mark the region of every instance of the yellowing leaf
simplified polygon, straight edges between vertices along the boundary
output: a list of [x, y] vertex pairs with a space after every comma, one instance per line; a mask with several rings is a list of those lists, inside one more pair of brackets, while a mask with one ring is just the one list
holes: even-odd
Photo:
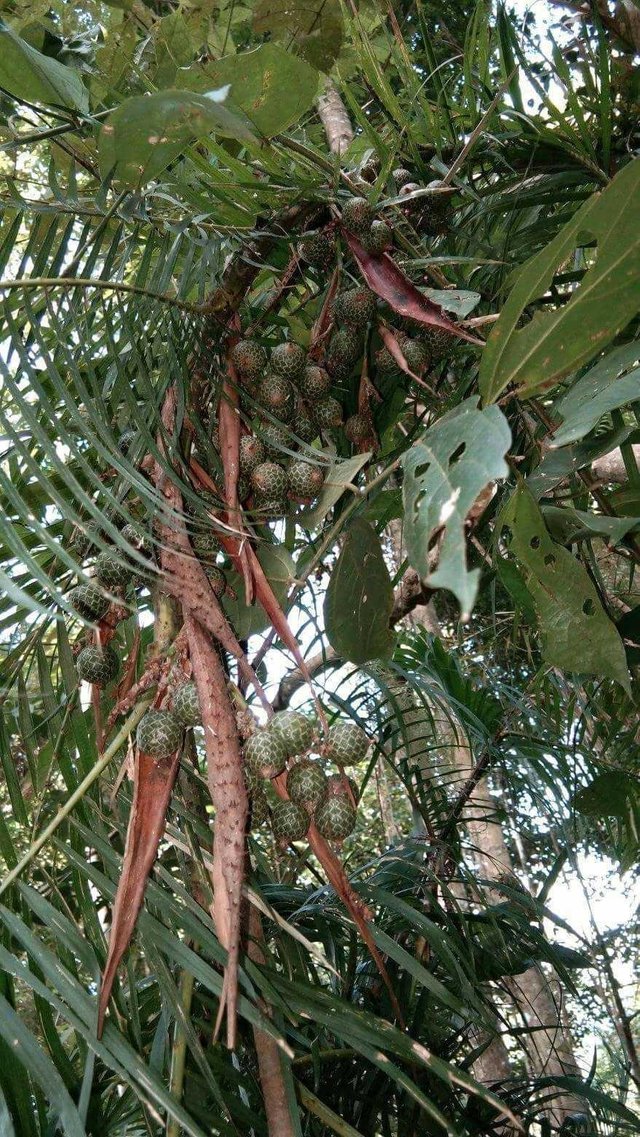
[[[480, 386], [484, 402], [493, 402], [509, 384], [516, 385], [523, 396], [551, 387], [561, 378], [591, 359], [624, 328], [640, 308], [640, 160], [635, 160], [625, 166], [607, 188], [589, 198], [551, 243], [523, 266], [484, 350], [480, 373]], [[542, 296], [549, 287], [559, 267], [567, 262], [576, 247], [596, 240], [597, 257], [568, 302], [550, 311], [538, 311], [524, 327], [517, 329], [526, 307]]]

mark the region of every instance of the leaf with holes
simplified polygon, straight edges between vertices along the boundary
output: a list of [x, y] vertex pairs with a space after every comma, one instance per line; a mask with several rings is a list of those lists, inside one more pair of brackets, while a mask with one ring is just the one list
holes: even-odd
[[105, 177], [114, 172], [116, 177], [128, 185], [138, 187], [155, 178], [194, 141], [209, 134], [216, 133], [247, 141], [253, 137], [245, 118], [225, 105], [228, 92], [223, 88], [208, 95], [178, 90], [169, 90], [128, 99], [111, 114], [100, 133], [99, 156], [101, 173]]
[[[478, 496], [491, 483], [507, 476], [508, 470], [504, 458], [511, 441], [510, 429], [501, 411], [496, 406], [479, 411], [476, 398], [470, 399], [434, 424], [404, 456], [404, 473], [405, 539], [409, 561], [430, 588], [447, 588], [455, 594], [460, 604], [463, 619], [468, 618], [477, 594], [479, 570], [468, 571], [466, 565], [465, 520]], [[438, 562], [434, 570], [429, 569], [429, 551], [432, 538], [441, 532]]]
[[562, 425], [555, 433], [551, 445], [555, 448], [577, 441], [589, 433], [606, 413], [638, 399], [640, 387], [640, 368], [636, 367], [629, 370], [640, 358], [640, 343], [636, 342], [622, 346], [610, 352], [575, 383], [572, 387], [554, 407], [554, 412], [564, 420]]
[[583, 566], [565, 549], [551, 539], [538, 506], [525, 485], [521, 485], [511, 498], [500, 517], [500, 527], [511, 531], [509, 549], [519, 564], [527, 588], [533, 598], [542, 637], [543, 656], [548, 663], [568, 671], [610, 677], [629, 690], [629, 678], [622, 641], [614, 625], [603, 610], [596, 590]]
[[[493, 402], [508, 385], [513, 384], [523, 396], [554, 386], [558, 380], [594, 357], [623, 329], [640, 308], [640, 161], [635, 160], [625, 166], [607, 188], [589, 198], [551, 243], [522, 267], [500, 316], [487, 342], [480, 369], [480, 386], [484, 402]], [[524, 327], [518, 327], [526, 308], [546, 292], [559, 268], [572, 260], [575, 248], [584, 246], [597, 241], [597, 257], [567, 303], [536, 313]]]
[[342, 550], [331, 576], [324, 604], [325, 623], [329, 641], [339, 656], [360, 665], [370, 660], [387, 657], [391, 653], [395, 638], [389, 624], [393, 601], [393, 591], [391, 581], [376, 531], [368, 522], [358, 519], [349, 527]]
[[66, 107], [86, 113], [89, 109], [88, 93], [78, 72], [43, 54], [31, 46], [0, 20], [0, 86], [16, 99], [45, 105]]

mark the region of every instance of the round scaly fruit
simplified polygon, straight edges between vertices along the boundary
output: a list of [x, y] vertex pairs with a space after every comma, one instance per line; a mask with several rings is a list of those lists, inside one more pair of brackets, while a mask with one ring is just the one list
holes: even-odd
[[256, 382], [264, 375], [267, 364], [267, 358], [265, 350], [257, 341], [250, 339], [241, 339], [232, 349], [230, 355], [232, 364], [240, 373], [245, 378], [252, 382]]
[[398, 337], [401, 350], [407, 364], [411, 371], [420, 376], [427, 368], [429, 361], [429, 353], [425, 345], [418, 340], [406, 336]]
[[219, 600], [224, 594], [227, 586], [224, 572], [217, 565], [208, 565], [205, 569], [206, 574], [212, 590]]
[[348, 376], [362, 352], [363, 341], [361, 331], [351, 327], [343, 327], [332, 336], [328, 354], [326, 360], [326, 368], [334, 378], [344, 378]]
[[76, 661], [77, 672], [80, 679], [98, 686], [104, 686], [115, 678], [119, 669], [119, 658], [111, 646], [87, 645], [79, 654]]
[[313, 500], [321, 491], [325, 478], [324, 470], [320, 467], [303, 460], [296, 460], [287, 468], [287, 492], [290, 500], [302, 503], [307, 503]]
[[314, 267], [321, 269], [328, 269], [335, 260], [336, 252], [335, 242], [329, 235], [321, 231], [306, 235], [298, 247], [298, 252], [302, 260]]
[[295, 424], [295, 432], [298, 438], [303, 442], [308, 444], [314, 441], [318, 434], [318, 429], [310, 419], [304, 415], [297, 418]]
[[182, 742], [183, 726], [173, 712], [151, 708], [147, 711], [138, 725], [136, 735], [137, 744], [140, 751], [155, 759], [161, 759], [173, 754], [178, 750]]
[[321, 398], [327, 395], [331, 387], [331, 378], [325, 369], [316, 365], [309, 365], [305, 367], [298, 384], [299, 389], [304, 398], [311, 401]]
[[379, 256], [389, 248], [392, 242], [392, 231], [385, 221], [377, 220], [372, 223], [370, 230], [361, 236], [361, 242], [366, 251], [373, 256]]
[[295, 449], [295, 441], [292, 437], [291, 431], [286, 426], [273, 422], [263, 422], [257, 428], [260, 439], [264, 446], [268, 459], [279, 459], [288, 457], [282, 452], [285, 448], [289, 450]]
[[354, 414], [348, 418], [345, 424], [344, 429], [345, 436], [353, 445], [358, 446], [368, 442], [372, 440], [372, 427], [366, 418], [359, 414]]
[[333, 308], [334, 319], [340, 322], [344, 322], [358, 328], [365, 328], [376, 312], [376, 300], [373, 292], [365, 288], [357, 288], [343, 292], [336, 297]]
[[195, 554], [202, 563], [206, 565], [215, 565], [218, 553], [220, 552], [220, 545], [216, 533], [212, 528], [206, 529], [199, 529], [192, 535], [191, 540], [192, 547]]
[[344, 720], [335, 722], [329, 729], [325, 750], [327, 757], [341, 766], [353, 765], [365, 758], [369, 745], [369, 739], [363, 730], [355, 724]]
[[335, 842], [341, 842], [353, 832], [357, 818], [357, 812], [346, 796], [329, 796], [318, 808], [315, 815], [315, 823], [318, 830], [325, 839]]
[[201, 725], [202, 719], [196, 682], [189, 681], [176, 688], [173, 695], [173, 712], [185, 727]]
[[285, 498], [287, 483], [286, 473], [282, 466], [272, 461], [268, 461], [260, 464], [254, 469], [251, 475], [251, 482], [256, 495], [263, 500], [279, 501]]
[[412, 327], [412, 335], [424, 345], [428, 352], [432, 365], [440, 361], [456, 345], [454, 335], [437, 326], [420, 324]]
[[264, 443], [258, 438], [249, 434], [244, 434], [240, 440], [240, 469], [241, 473], [249, 476], [256, 467], [266, 460], [266, 449]]
[[398, 189], [400, 189], [407, 184], [412, 182], [413, 176], [410, 171], [404, 168], [398, 168], [392, 171], [392, 177]]
[[133, 547], [145, 555], [150, 556], [153, 548], [152, 543], [148, 536], [139, 530], [133, 524], [127, 524], [122, 531], [123, 538]]
[[68, 595], [69, 602], [79, 616], [90, 621], [98, 621], [105, 615], [110, 606], [110, 602], [101, 589], [90, 583], [78, 585]]
[[265, 779], [275, 777], [284, 770], [287, 759], [286, 749], [278, 733], [267, 727], [257, 731], [246, 741], [244, 748], [244, 759], [249, 771]]
[[281, 375], [267, 375], [258, 386], [256, 394], [259, 403], [281, 421], [289, 422], [293, 416], [295, 408], [295, 399], [293, 387], [289, 381]]
[[374, 360], [376, 368], [382, 375], [390, 375], [400, 370], [398, 363], [386, 346], [383, 346], [375, 353]]
[[293, 801], [278, 801], [274, 806], [272, 812], [272, 825], [274, 836], [278, 842], [285, 844], [303, 839], [307, 834], [310, 823], [310, 817], [304, 807]]
[[342, 223], [348, 230], [353, 232], [357, 235], [365, 231], [369, 230], [373, 220], [373, 212], [367, 200], [362, 197], [353, 197], [344, 203], [342, 210]]
[[77, 557], [82, 561], [88, 555], [93, 548], [95, 543], [95, 539], [98, 533], [97, 527], [87, 525], [85, 529], [75, 526], [71, 535], [70, 542], [70, 547]]
[[296, 381], [302, 373], [306, 363], [306, 353], [303, 348], [294, 342], [289, 341], [279, 345], [272, 349], [270, 358], [271, 368], [276, 374], [292, 381]]
[[312, 744], [315, 734], [315, 726], [313, 720], [299, 711], [281, 711], [274, 715], [269, 725], [269, 729], [276, 732], [281, 740], [288, 758], [292, 758], [305, 752]]
[[250, 796], [251, 828], [253, 830], [258, 828], [266, 823], [270, 818], [270, 810], [267, 796], [263, 789], [260, 788], [253, 791]]
[[[417, 227], [427, 235], [436, 236], [444, 232], [448, 227], [452, 209], [451, 199], [453, 191], [436, 193], [426, 198], [421, 202], [422, 210], [417, 221]], [[428, 183], [427, 189], [441, 189], [442, 183], [436, 180]]]
[[312, 816], [316, 809], [327, 796], [327, 777], [317, 762], [303, 759], [294, 764], [289, 770], [287, 775], [286, 786], [290, 799], [297, 804], [303, 806]]
[[357, 804], [359, 797], [359, 789], [357, 784], [354, 779], [347, 777], [343, 771], [342, 773], [334, 774], [327, 777], [327, 787], [326, 785], [327, 796], [340, 797], [346, 797], [353, 804]]
[[340, 403], [332, 397], [327, 397], [310, 406], [313, 421], [320, 430], [334, 429], [338, 427], [342, 424], [342, 408]]
[[124, 587], [131, 581], [134, 574], [131, 568], [109, 552], [103, 551], [97, 558], [95, 566], [96, 577], [107, 589], [111, 590], [115, 588]]

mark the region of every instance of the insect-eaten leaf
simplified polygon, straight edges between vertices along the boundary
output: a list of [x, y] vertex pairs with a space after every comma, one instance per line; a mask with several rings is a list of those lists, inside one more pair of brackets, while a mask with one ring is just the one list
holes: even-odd
[[[497, 407], [478, 410], [476, 398], [467, 400], [428, 429], [403, 457], [404, 471], [405, 540], [409, 561], [430, 588], [446, 588], [455, 594], [460, 604], [463, 619], [467, 619], [476, 598], [479, 570], [467, 571], [466, 563], [465, 520], [478, 496], [491, 483], [507, 476], [508, 470], [504, 458], [511, 441], [511, 433], [505, 417]], [[430, 572], [429, 551], [432, 539], [440, 531], [441, 539], [437, 566]]]
[[145, 96], [136, 96], [127, 100], [111, 114], [100, 133], [99, 156], [101, 173], [105, 177], [113, 172], [117, 179], [132, 187], [138, 187], [155, 178], [193, 142], [199, 138], [214, 133], [249, 141], [253, 136], [248, 121], [225, 105], [228, 92], [221, 88], [203, 95], [180, 90], [168, 90]]
[[329, 642], [340, 657], [360, 665], [370, 660], [389, 657], [396, 639], [389, 623], [393, 603], [393, 591], [390, 577], [375, 529], [366, 520], [356, 519], [348, 529], [343, 547], [330, 579], [324, 606], [325, 623]]
[[0, 87], [18, 100], [46, 105], [70, 108], [84, 113], [89, 111], [88, 93], [78, 72], [33, 48], [0, 19]]
[[554, 405], [553, 412], [564, 420], [563, 425], [555, 432], [551, 445], [555, 448], [580, 440], [596, 427], [603, 415], [628, 403], [637, 400], [640, 387], [640, 368], [631, 366], [640, 360], [640, 343], [636, 342], [622, 346], [610, 352], [575, 383], [563, 398]]
[[509, 550], [519, 564], [526, 586], [534, 601], [542, 638], [542, 652], [547, 663], [568, 671], [610, 677], [629, 690], [629, 678], [623, 644], [615, 626], [603, 610], [596, 590], [582, 564], [550, 537], [535, 499], [523, 483], [515, 492], [500, 516], [500, 531], [510, 530]]
[[193, 67], [178, 73], [175, 80], [179, 87], [195, 91], [201, 91], [229, 87], [228, 107], [251, 123], [258, 134], [268, 139], [291, 127], [311, 108], [318, 92], [319, 72], [308, 63], [273, 43], [266, 43], [254, 50], [227, 56], [201, 67]]
[[574, 797], [574, 805], [577, 811], [583, 815], [600, 818], [613, 817], [626, 817], [632, 805], [640, 806], [640, 783], [638, 779], [622, 771], [611, 770], [598, 775], [589, 785], [578, 791]]
[[295, 44], [298, 55], [320, 70], [326, 72], [330, 70], [340, 51], [343, 37], [343, 19], [339, 0], [259, 0], [254, 10], [253, 27], [257, 35], [268, 34], [272, 40], [281, 39], [289, 46]]
[[[527, 396], [555, 385], [558, 380], [596, 356], [627, 324], [640, 308], [640, 161], [632, 161], [623, 168], [606, 188], [590, 197], [548, 246], [524, 264], [486, 345], [480, 369], [480, 386], [484, 402], [493, 402], [510, 383], [517, 386], [519, 394]], [[567, 303], [536, 313], [524, 327], [518, 327], [525, 309], [547, 292], [559, 268], [568, 263], [577, 247], [583, 248], [596, 241], [598, 254]]]

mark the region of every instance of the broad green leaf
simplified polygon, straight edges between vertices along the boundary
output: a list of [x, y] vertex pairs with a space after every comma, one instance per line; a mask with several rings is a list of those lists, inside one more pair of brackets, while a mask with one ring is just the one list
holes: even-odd
[[[480, 367], [480, 388], [484, 402], [493, 402], [508, 385], [513, 384], [523, 396], [551, 387], [561, 378], [591, 359], [624, 328], [640, 307], [640, 161], [636, 160], [625, 166], [606, 189], [590, 197], [550, 244], [523, 266], [487, 343]], [[576, 248], [596, 240], [598, 256], [567, 303], [551, 310], [540, 311], [522, 328], [517, 327], [527, 307], [546, 292], [559, 268], [568, 263]]]
[[356, 519], [348, 529], [342, 550], [332, 573], [324, 604], [325, 621], [328, 639], [339, 656], [357, 664], [388, 656], [396, 639], [388, 624], [393, 604], [393, 589], [378, 537], [373, 527], [364, 520]]
[[592, 535], [599, 536], [616, 545], [629, 533], [637, 530], [640, 526], [640, 517], [616, 517], [597, 514], [568, 507], [544, 506], [543, 511], [544, 520], [553, 538], [563, 544], [572, 543]]
[[425, 296], [444, 309], [453, 313], [460, 318], [466, 317], [477, 305], [481, 299], [481, 294], [477, 292], [457, 289], [435, 289], [427, 288], [422, 290]]
[[0, 19], [0, 86], [16, 99], [39, 104], [65, 107], [86, 113], [89, 109], [88, 93], [78, 72], [43, 54], [28, 44]]
[[324, 518], [346, 489], [353, 485], [354, 478], [371, 457], [370, 451], [364, 454], [358, 454], [348, 460], [336, 460], [328, 469], [322, 491], [315, 506], [301, 511], [299, 518], [301, 525], [309, 529], [315, 528]]
[[574, 798], [574, 806], [582, 815], [601, 818], [612, 817], [626, 817], [631, 803], [640, 803], [640, 784], [637, 779], [622, 771], [611, 770], [599, 775], [587, 786], [577, 792]]
[[640, 368], [636, 367], [629, 372], [628, 368], [640, 358], [640, 343], [636, 342], [621, 347], [609, 353], [573, 386], [569, 392], [554, 406], [554, 412], [564, 420], [563, 425], [555, 432], [551, 445], [556, 448], [581, 439], [593, 429], [605, 413], [638, 399], [640, 395]]
[[569, 671], [611, 677], [628, 690], [629, 680], [622, 641], [614, 625], [603, 610], [596, 590], [583, 566], [565, 549], [551, 539], [537, 504], [525, 485], [520, 485], [501, 515], [501, 525], [511, 530], [510, 550], [519, 564], [527, 587], [533, 598], [541, 631], [543, 656], [549, 664]]
[[329, 71], [339, 54], [343, 37], [343, 21], [340, 0], [258, 0], [254, 13], [253, 28], [258, 35], [268, 34], [272, 40], [283, 39], [287, 45], [295, 44], [298, 54], [321, 71]]
[[176, 80], [180, 88], [198, 91], [229, 88], [227, 107], [245, 116], [261, 136], [270, 138], [297, 122], [312, 106], [318, 90], [319, 76], [317, 70], [275, 44], [267, 43], [252, 51], [226, 56], [201, 68], [193, 67], [178, 73]]
[[251, 139], [252, 134], [245, 120], [228, 106], [228, 93], [223, 88], [207, 94], [197, 94], [181, 90], [169, 90], [128, 99], [112, 113], [100, 132], [99, 149], [100, 170], [105, 178], [112, 170], [118, 179], [131, 186], [140, 186], [156, 177], [196, 139], [214, 133], [245, 140]]
[[577, 444], [549, 451], [545, 454], [540, 463], [526, 479], [527, 487], [537, 500], [546, 495], [560, 482], [574, 475], [581, 469], [620, 446], [633, 434], [633, 427], [629, 426], [615, 429], [604, 434]]
[[[430, 427], [403, 457], [404, 470], [405, 540], [409, 561], [430, 588], [446, 588], [455, 594], [460, 604], [463, 619], [467, 618], [473, 606], [478, 586], [479, 570], [468, 571], [466, 565], [465, 519], [479, 495], [491, 482], [506, 477], [509, 471], [504, 459], [511, 440], [510, 427], [499, 408], [477, 409], [476, 399], [470, 399]], [[429, 548], [433, 535], [443, 530], [436, 571], [429, 571]]]
[[[226, 596], [223, 600], [223, 606], [239, 639], [243, 639], [260, 632], [271, 624], [261, 605], [257, 601], [249, 607], [245, 602], [245, 594], [243, 578], [235, 571], [226, 573], [228, 582], [236, 597]], [[261, 564], [281, 605], [285, 605], [288, 589], [294, 577], [294, 565], [290, 554], [283, 545], [265, 545], [258, 545], [257, 553]]]

